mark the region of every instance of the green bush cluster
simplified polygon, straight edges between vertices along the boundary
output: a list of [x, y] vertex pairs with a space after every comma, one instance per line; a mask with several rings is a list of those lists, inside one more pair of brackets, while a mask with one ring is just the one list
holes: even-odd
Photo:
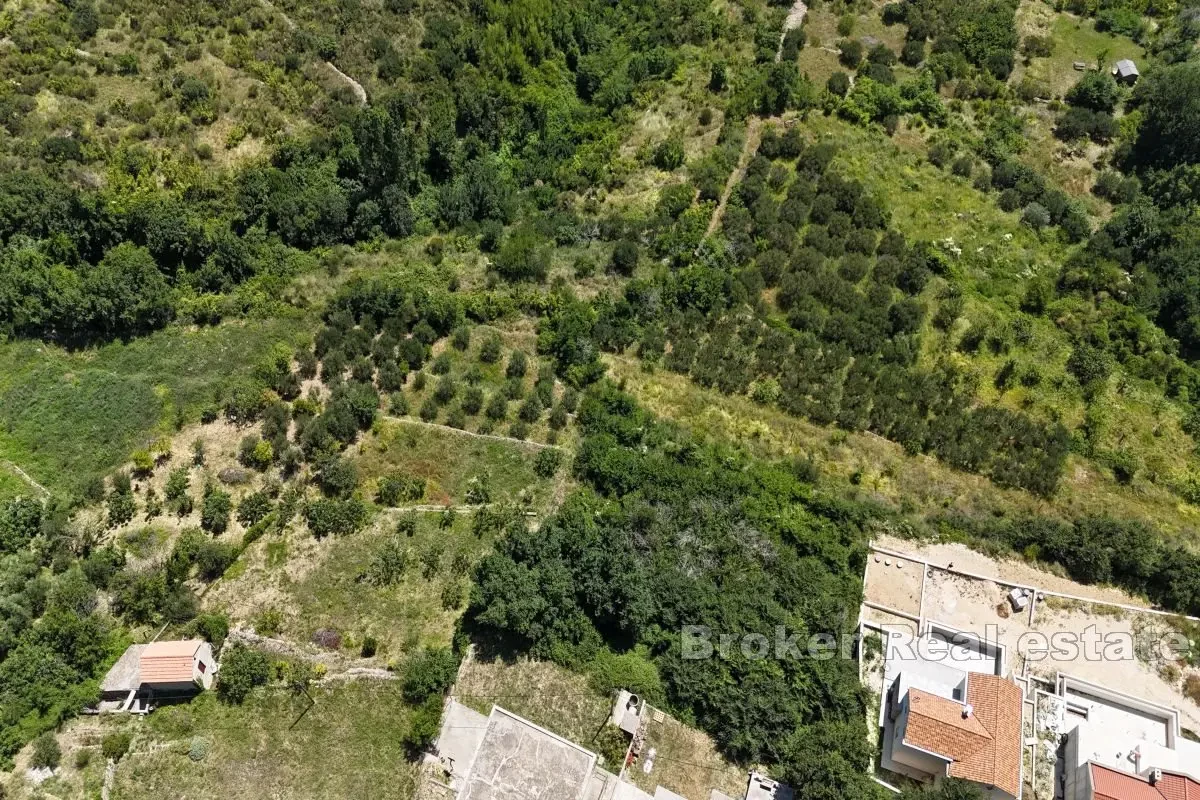
[[[585, 486], [535, 532], [515, 525], [476, 569], [477, 589], [468, 612], [469, 624], [510, 647], [593, 672], [598, 682], [633, 680], [650, 695], [673, 697], [732, 759], [770, 763], [804, 795], [827, 782], [859, 797], [874, 791], [860, 767], [866, 752], [861, 688], [851, 662], [784, 659], [765, 672], [735, 651], [729, 658], [683, 659], [677, 644], [656, 648], [657, 632], [673, 618], [740, 630], [843, 630], [845, 608], [855, 603], [865, 533], [846, 517], [813, 502], [803, 519], [780, 511], [794, 503], [808, 504], [809, 490], [785, 467], [754, 462], [731, 450], [700, 445], [676, 429], [655, 421], [629, 397], [604, 381], [587, 393], [580, 410], [584, 436], [576, 469]], [[753, 697], [772, 709], [747, 728], [739, 710]], [[697, 560], [677, 557], [683, 537], [714, 557]], [[769, 565], [746, 548], [751, 540], [771, 552]], [[453, 668], [445, 655], [447, 681]]]

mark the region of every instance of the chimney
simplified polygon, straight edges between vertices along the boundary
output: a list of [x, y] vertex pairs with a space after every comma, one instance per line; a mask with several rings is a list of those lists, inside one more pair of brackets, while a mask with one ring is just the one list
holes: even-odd
[[973, 714], [973, 706], [969, 703], [964, 705], [962, 713], [962, 718], [967, 719], [971, 718]]

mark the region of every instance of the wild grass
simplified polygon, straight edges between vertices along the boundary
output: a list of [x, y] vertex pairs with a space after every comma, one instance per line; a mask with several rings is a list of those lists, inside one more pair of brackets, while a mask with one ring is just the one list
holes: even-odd
[[[1055, 45], [1051, 56], [1031, 58], [1015, 72], [1014, 79], [1019, 80], [1024, 74], [1044, 82], [1051, 88], [1053, 96], [1061, 98], [1078, 80], [1081, 74], [1073, 68], [1074, 62], [1083, 61], [1089, 69], [1097, 67], [1108, 71], [1116, 60], [1131, 58], [1144, 69], [1145, 49], [1130, 38], [1096, 30], [1094, 20], [1079, 17], [1066, 12], [1055, 12], [1051, 6], [1041, 0], [1023, 0], [1017, 9], [1017, 24], [1020, 35], [1050, 35]], [[1098, 64], [1098, 58], [1103, 55], [1106, 63]]]
[[[804, 128], [839, 145], [835, 163], [881, 197], [891, 211], [893, 226], [911, 238], [939, 242], [952, 270], [947, 280], [932, 280], [920, 298], [932, 314], [940, 303], [948, 280], [964, 289], [965, 311], [948, 334], [925, 324], [921, 361], [929, 366], [948, 359], [969, 374], [981, 402], [999, 403], [1048, 422], [1061, 421], [1070, 431], [1080, 430], [1089, 412], [1078, 384], [1064, 369], [1072, 348], [1071, 329], [1095, 311], [1069, 298], [1059, 301], [1045, 317], [1020, 312], [1021, 299], [1032, 278], [1054, 276], [1073, 249], [1049, 233], [1038, 234], [1020, 223], [1017, 214], [1000, 211], [993, 197], [974, 188], [970, 182], [935, 167], [918, 154], [907, 151], [877, 131], [862, 130], [833, 118], [809, 117]], [[1092, 403], [1089, 446], [1097, 460], [1074, 459], [1065, 478], [1089, 496], [1115, 483], [1105, 461], [1110, 454], [1123, 451], [1133, 456], [1140, 466], [1132, 488], [1120, 487], [1124, 502], [1104, 501], [1100, 505], [1147, 512], [1150, 519], [1170, 520], [1168, 527], [1189, 526], [1196, 509], [1181, 506], [1169, 488], [1193, 468], [1195, 443], [1181, 429], [1182, 410], [1151, 383], [1116, 374], [1101, 398]], [[972, 354], [958, 351], [959, 338], [973, 325], [1002, 332], [1007, 344], [997, 353], [984, 346]], [[994, 384], [997, 373], [1010, 358], [1021, 372], [1035, 368], [1042, 380], [1029, 388], [1014, 381], [1003, 391]], [[1028, 330], [1020, 338], [1013, 333], [1018, 325]]]
[[[646, 737], [639, 759], [627, 773], [634, 783], [646, 792], [654, 792], [659, 785], [685, 797], [704, 797], [717, 788], [732, 797], [740, 796], [745, 790], [747, 782], [747, 771], [729, 762], [719, 753], [713, 740], [706, 734], [688, 726], [668, 715], [664, 715], [663, 721], [657, 722], [651, 715], [646, 724]], [[643, 769], [651, 747], [656, 751], [652, 770], [647, 774]]]
[[695, 386], [687, 378], [664, 370], [647, 372], [633, 359], [609, 358], [610, 373], [654, 413], [677, 422], [701, 437], [739, 443], [761, 458], [813, 457], [820, 467], [820, 484], [853, 498], [878, 502], [907, 514], [922, 515], [950, 510], [985, 516], [1051, 515], [1070, 520], [1104, 513], [1118, 518], [1147, 520], [1191, 543], [1200, 515], [1200, 509], [1180, 502], [1165, 486], [1144, 481], [1128, 487], [1117, 483], [1104, 467], [1074, 454], [1070, 455], [1058, 493], [1048, 501], [1019, 490], [1001, 489], [984, 478], [954, 470], [929, 456], [907, 456], [897, 444], [870, 433], [850, 433], [831, 427], [820, 426], [755, 403], [746, 396], [730, 396]]
[[[818, 89], [823, 88], [829, 76], [838, 71], [849, 72], [839, 61], [837, 46], [841, 39], [857, 39], [863, 42], [865, 51], [878, 42], [884, 44], [898, 56], [905, 42], [905, 25], [886, 26], [882, 20], [881, 11], [885, 3], [877, 0], [864, 9], [858, 8], [851, 10], [843, 3], [810, 3], [804, 26], [808, 39], [797, 58], [800, 71], [816, 83]], [[853, 28], [847, 37], [838, 33], [839, 21], [847, 15], [854, 20]], [[916, 71], [897, 63], [893, 68], [898, 79], [903, 80]]]
[[[276, 534], [254, 544], [204, 597], [205, 608], [226, 612], [235, 623], [254, 627], [265, 611], [278, 615], [278, 629], [268, 634], [301, 643], [309, 642], [317, 630], [331, 629], [343, 636], [343, 656], [357, 658], [363, 637], [372, 636], [379, 642], [374, 666], [383, 666], [422, 646], [447, 646], [468, 598], [471, 570], [492, 547], [498, 532], [490, 529], [477, 536], [470, 513], [444, 517], [440, 512], [417, 512], [415, 534], [396, 533], [401, 512], [381, 512], [367, 530], [349, 536], [318, 541], [299, 531]], [[396, 540], [407, 553], [405, 569], [393, 583], [380, 585], [371, 578], [371, 566], [384, 546]]]
[[812, 115], [804, 122], [804, 129], [839, 146], [835, 163], [879, 195], [891, 212], [892, 225], [909, 237], [931, 241], [952, 240], [966, 257], [958, 260], [968, 263], [964, 277], [976, 279], [992, 294], [1002, 292], [1016, 296], [1031, 275], [1052, 269], [1062, 262], [1070, 249], [1049, 235], [1042, 236], [1020, 223], [1018, 213], [1001, 211], [993, 197], [974, 188], [970, 181], [934, 167], [922, 154], [903, 148], [877, 130], [862, 129], [835, 118]]
[[0, 503], [20, 496], [29, 497], [39, 494], [20, 477], [4, 464], [0, 463]]
[[532, 500], [544, 499], [546, 487], [533, 470], [535, 450], [517, 443], [493, 440], [396, 420], [383, 420], [377, 427], [377, 431], [359, 446], [355, 459], [369, 495], [373, 496], [379, 478], [393, 471], [400, 471], [425, 479], [427, 483], [426, 496], [421, 502], [432, 504], [467, 504], [482, 485], [493, 502], [516, 502], [524, 492]]
[[[188, 706], [161, 709], [149, 717], [131, 752], [118, 763], [113, 796], [125, 800], [168, 797], [221, 797], [233, 800], [268, 797], [345, 798], [411, 798], [415, 795], [417, 767], [407, 759], [401, 741], [409, 725], [410, 710], [401, 697], [398, 682], [359, 682], [310, 689], [312, 705], [307, 697], [280, 690], [256, 693], [242, 706], [224, 705], [212, 694], [203, 695]], [[209, 755], [197, 763], [189, 758], [188, 749], [195, 736], [210, 741]]]
[[181, 423], [197, 419], [203, 409], [215, 406], [225, 390], [250, 376], [258, 360], [278, 341], [294, 346], [305, 338], [304, 323], [295, 319], [251, 320], [197, 330], [173, 327], [128, 343], [118, 342], [75, 352], [33, 341], [0, 343], [0, 459], [14, 462], [52, 491], [77, 492], [87, 479], [124, 463], [132, 452]]
[[[1016, 18], [1019, 34], [1024, 38], [1033, 35], [1051, 37], [1054, 49], [1050, 56], [1019, 59], [1010, 81], [1013, 86], [1028, 78], [1043, 86], [1046, 100], [1062, 99], [1084, 73], [1073, 68], [1076, 61], [1085, 64], [1086, 69], [1097, 68], [1107, 70], [1119, 59], [1132, 58], [1144, 72], [1148, 66], [1146, 50], [1126, 36], [1097, 31], [1093, 20], [1054, 10], [1042, 0], [1025, 0], [1018, 7]], [[1053, 130], [1058, 114], [1049, 106], [1033, 104], [1027, 117], [1027, 147], [1020, 158], [1087, 204], [1094, 215], [1105, 217], [1110, 210], [1107, 204], [1090, 194], [1096, 172], [1094, 164], [1103, 158], [1103, 149], [1095, 145], [1067, 145], [1054, 138]]]
[[[409, 552], [409, 564], [402, 579], [392, 586], [377, 586], [364, 578], [375, 556], [394, 531], [396, 516], [384, 517], [370, 531], [330, 542], [328, 551], [316, 566], [288, 587], [288, 621], [283, 634], [298, 641], [307, 641], [319, 629], [328, 628], [347, 633], [360, 643], [364, 635], [374, 635], [380, 644], [379, 658], [391, 661], [421, 646], [448, 646], [458, 617], [465, 605], [469, 580], [466, 574], [454, 574], [455, 559], [472, 566], [493, 546], [491, 538], [481, 539], [472, 534], [469, 515], [457, 515], [451, 528], [441, 527], [439, 514], [420, 514], [416, 534], [403, 540]], [[457, 587], [459, 603], [448, 608], [443, 596], [448, 587]], [[422, 560], [431, 552], [439, 552], [437, 570], [428, 569]]]
[[457, 700], [483, 714], [489, 714], [493, 705], [498, 705], [586, 748], [593, 749], [599, 733], [611, 715], [611, 698], [593, 688], [586, 677], [549, 662], [522, 659], [513, 662], [469, 660], [462, 665], [453, 693]]

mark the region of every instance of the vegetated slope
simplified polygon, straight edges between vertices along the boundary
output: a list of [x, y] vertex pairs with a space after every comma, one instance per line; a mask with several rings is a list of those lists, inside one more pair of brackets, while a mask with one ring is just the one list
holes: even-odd
[[254, 381], [254, 371], [276, 345], [283, 345], [289, 353], [305, 336], [302, 322], [282, 318], [187, 332], [176, 328], [127, 343], [112, 343], [86, 354], [74, 354], [55, 347], [15, 341], [0, 346], [0, 421], [0, 456], [16, 463], [52, 490], [67, 495], [81, 493], [89, 480], [95, 479], [126, 462], [134, 451], [148, 447], [153, 439], [170, 435], [186, 420], [198, 419], [202, 411], [218, 408], [238, 389]]
[[[584, 435], [575, 469], [587, 487], [569, 498], [558, 514], [534, 531], [515, 525], [479, 567], [468, 616], [469, 628], [500, 648], [513, 647], [584, 669], [638, 645], [647, 648], [624, 655], [619, 673], [608, 679], [664, 698], [714, 736], [725, 753], [742, 763], [768, 763], [807, 796], [834, 788], [860, 796], [873, 796], [877, 788], [860, 769], [868, 756], [862, 691], [852, 659], [811, 659], [786, 653], [754, 658], [739, 637], [755, 633], [775, 645], [780, 627], [805, 641], [810, 633], [847, 634], [855, 626], [865, 539], [865, 516], [812, 496], [802, 461], [793, 465], [756, 462], [726, 448], [706, 446], [653, 418], [612, 385], [601, 384], [586, 395], [579, 413]], [[737, 645], [705, 658], [688, 657], [681, 636], [684, 626], [703, 626], [716, 641], [721, 633], [737, 637]]]
[[[76, 1], [6, 10], [0, 94], [0, 331], [73, 351], [9, 342], [0, 453], [31, 467], [61, 497], [5, 504], [0, 519], [5, 624], [0, 641], [0, 759], [79, 709], [130, 626], [172, 624], [178, 633], [222, 639], [220, 619], [196, 614], [195, 587], [216, 579], [260, 538], [292, 527], [319, 536], [356, 536], [372, 515], [365, 488], [403, 494], [407, 475], [374, 475], [375, 460], [344, 455], [387, 412], [481, 434], [550, 442], [570, 419], [578, 394], [603, 379], [605, 350], [846, 432], [878, 431], [906, 449], [1053, 501], [1063, 481], [1100, 465], [1151, 503], [1200, 500], [1192, 450], [1196, 423], [1194, 220], [1198, 71], [1190, 59], [1198, 28], [1186, 12], [1147, 31], [1132, 8], [1074, 9], [1149, 45], [1143, 86], [1129, 95], [1100, 72], [1083, 74], [1057, 107], [1031, 122], [1029, 88], [1014, 80], [1016, 2], [911, 1], [840, 18], [813, 15], [842, 39], [820, 44], [823, 86], [801, 76], [807, 31], [779, 32], [785, 9], [754, 2], [440, 4], [237, 2], [210, 4]], [[915, 520], [813, 495], [819, 465], [805, 458], [784, 467], [688, 439], [601, 381], [578, 413], [586, 429], [575, 474], [588, 485], [536, 537], [514, 523], [499, 553], [476, 573], [475, 629], [580, 668], [614, 655], [674, 708], [703, 724], [734, 757], [773, 764], [810, 797], [867, 794], [860, 691], [845, 663], [685, 662], [673, 651], [679, 626], [698, 619], [739, 633], [780, 624], [842, 632], [852, 627], [862, 540], [875, 519], [902, 529]], [[914, 527], [969, 535], [1060, 563], [1082, 580], [1115, 581], [1180, 610], [1200, 604], [1195, 556], [1134, 523], [1090, 518], [985, 520], [926, 514]], [[218, 411], [255, 429], [238, 456], [269, 478], [252, 494], [168, 479], [166, 504], [121, 472], [99, 481], [96, 474], [132, 455], [143, 477], [157, 469], [147, 436]], [[466, 320], [538, 329], [538, 347], [555, 371], [461, 367], [451, 349]], [[1080, 202], [1023, 149], [1026, 130], [1053, 112], [1053, 136], [1101, 161], [1094, 202]], [[203, 529], [179, 536], [165, 562], [128, 568], [141, 539], [103, 544], [101, 529], [196, 504]], [[748, 115], [785, 119], [793, 127], [764, 134], [711, 238], [707, 226], [742, 152]], [[404, 733], [417, 748], [432, 736], [453, 656], [433, 655], [441, 674]], [[311, 351], [288, 321], [314, 306], [325, 314]], [[249, 358], [228, 356], [240, 317], [253, 332]], [[367, 88], [368, 107], [320, 64], [328, 61]], [[377, 554], [392, 570], [401, 559], [398, 528]], [[240, 542], [228, 537], [235, 499], [247, 526]], [[1089, 213], [1117, 209], [1100, 232]], [[105, 506], [69, 519], [86, 497]], [[438, 620], [463, 602], [451, 592]], [[1032, 59], [1047, 42], [1020, 42]]]

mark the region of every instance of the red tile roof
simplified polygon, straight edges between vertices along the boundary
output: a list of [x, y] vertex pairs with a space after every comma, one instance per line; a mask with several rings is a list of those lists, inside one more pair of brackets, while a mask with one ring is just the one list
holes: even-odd
[[1200, 800], [1200, 783], [1186, 776], [1163, 771], [1162, 779], [1152, 786], [1146, 778], [1106, 767], [1093, 762], [1090, 765], [1094, 800]]
[[970, 757], [984, 747], [992, 739], [991, 735], [975, 715], [964, 716], [964, 704], [912, 687], [908, 693], [909, 715], [904, 738], [907, 743], [956, 761]]
[[996, 787], [1015, 797], [1019, 796], [1021, 779], [1021, 732], [1022, 696], [1020, 688], [1014, 682], [994, 676], [974, 673], [968, 677], [967, 702], [972, 708], [971, 715], [964, 716], [965, 704], [915, 689], [908, 690], [909, 716], [904, 737], [906, 743], [950, 759], [949, 775]]
[[198, 640], [159, 642], [151, 643], [142, 651], [139, 661], [140, 683], [145, 684], [168, 683], [185, 683], [193, 680], [195, 655], [204, 642]]

